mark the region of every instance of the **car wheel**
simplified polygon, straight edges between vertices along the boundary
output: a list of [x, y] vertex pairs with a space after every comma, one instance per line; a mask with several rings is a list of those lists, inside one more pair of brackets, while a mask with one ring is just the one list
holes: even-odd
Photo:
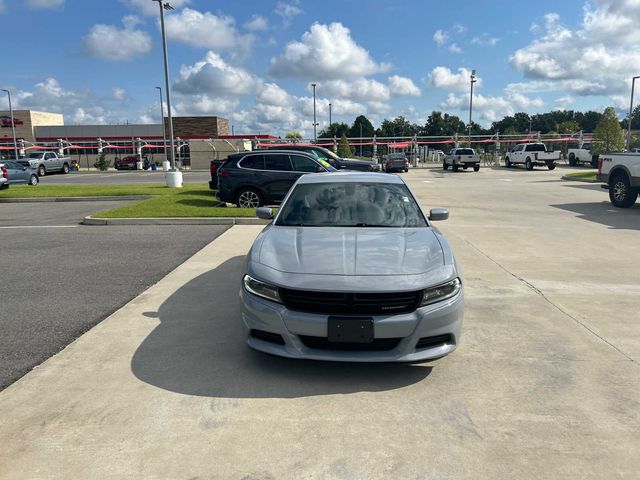
[[473, 170], [475, 171], [473, 172], [478, 172], [480, 169], [480, 165], [474, 165]]
[[609, 197], [611, 202], [615, 207], [622, 208], [627, 208], [632, 206], [636, 201], [638, 194], [637, 190], [631, 187], [628, 177], [624, 174], [618, 174], [613, 177], [609, 187]]
[[64, 163], [62, 169], [62, 173], [64, 174], [68, 174], [69, 172], [69, 165], [66, 163]]
[[572, 152], [569, 156], [569, 165], [571, 166], [575, 166], [576, 164], [576, 159], [574, 154]]
[[406, 173], [408, 173], [409, 169], [407, 168], [405, 168], [404, 171]]
[[555, 169], [556, 167], [555, 163], [551, 163], [547, 165], [548, 169], [549, 171], [550, 169], [550, 171]]
[[452, 165], [452, 170], [453, 172], [457, 172], [459, 169], [458, 165], [454, 161]]
[[262, 206], [262, 198], [259, 192], [250, 188], [246, 188], [239, 191], [236, 198], [236, 205], [241, 208], [257, 208]]
[[38, 168], [37, 172], [39, 176], [45, 176], [46, 172], [44, 165], [40, 165]]
[[7, 189], [8, 189], [10, 185], [6, 183], [5, 183], [1, 185], [0, 186], [0, 190]]
[[449, 167], [448, 168], [448, 164], [445, 162], [447, 161], [443, 161], [443, 170], [447, 171]]
[[525, 162], [525, 166], [527, 170], [533, 170], [534, 165], [533, 164], [530, 158], [527, 158]]
[[505, 163], [506, 168], [511, 168], [512, 166], [512, 164], [508, 156], [507, 158], [506, 156]]
[[38, 185], [39, 181], [39, 179], [37, 175], [36, 174], [32, 174], [29, 180], [29, 185], [33, 186]]

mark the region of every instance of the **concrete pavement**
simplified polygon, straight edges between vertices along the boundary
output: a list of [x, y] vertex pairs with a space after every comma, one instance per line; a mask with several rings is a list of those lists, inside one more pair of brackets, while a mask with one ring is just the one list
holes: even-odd
[[638, 292], [640, 209], [612, 210], [606, 202], [606, 192], [558, 181], [562, 172], [481, 169], [480, 173], [411, 172], [406, 176], [425, 205], [450, 207], [452, 219], [437, 225], [450, 239], [466, 282], [466, 315], [461, 346], [455, 353], [436, 362], [418, 365], [349, 365], [291, 361], [249, 351], [243, 344], [238, 315], [237, 292], [243, 257], [261, 226], [236, 226], [64, 350], [0, 394], [0, 478], [231, 478], [264, 479], [287, 478], [349, 479], [358, 478], [443, 479], [634, 478], [640, 470], [640, 328], [636, 308]]

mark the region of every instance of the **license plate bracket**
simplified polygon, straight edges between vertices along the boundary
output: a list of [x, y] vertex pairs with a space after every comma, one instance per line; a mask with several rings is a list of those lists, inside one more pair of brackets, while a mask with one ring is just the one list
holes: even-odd
[[343, 343], [372, 343], [374, 339], [374, 323], [373, 318], [361, 317], [357, 318], [349, 317], [335, 317], [333, 316], [328, 318], [328, 339], [330, 342]]

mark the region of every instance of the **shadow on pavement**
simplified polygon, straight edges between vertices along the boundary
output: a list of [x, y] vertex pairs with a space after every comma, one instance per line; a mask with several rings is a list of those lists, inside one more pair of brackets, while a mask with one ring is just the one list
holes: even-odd
[[636, 203], [633, 207], [626, 209], [621, 209], [613, 207], [609, 202], [603, 202], [593, 203], [581, 203], [552, 205], [550, 206], [567, 211], [577, 213], [579, 218], [604, 225], [614, 229], [640, 230], [640, 203]]
[[145, 312], [146, 317], [159, 318], [161, 324], [155, 328], [138, 348], [132, 359], [131, 368], [137, 378], [154, 386], [171, 391], [191, 395], [236, 398], [287, 398], [372, 391], [385, 391], [404, 387], [421, 381], [431, 373], [431, 367], [424, 365], [394, 364], [352, 364], [295, 360], [269, 356], [249, 349], [246, 345], [240, 321], [238, 290], [245, 256], [238, 256], [229, 260], [213, 270], [201, 275], [182, 287], [164, 302], [158, 312]]

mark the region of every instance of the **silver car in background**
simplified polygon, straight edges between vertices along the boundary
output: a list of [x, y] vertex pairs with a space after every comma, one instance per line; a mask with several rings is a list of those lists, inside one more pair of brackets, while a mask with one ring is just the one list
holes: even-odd
[[[338, 172], [326, 174], [309, 174], [300, 178], [286, 197], [275, 219], [260, 233], [249, 252], [241, 286], [242, 322], [246, 330], [248, 345], [257, 350], [286, 357], [341, 361], [384, 362], [413, 362], [442, 357], [455, 349], [459, 341], [463, 317], [463, 287], [452, 252], [445, 238], [429, 222], [449, 218], [447, 209], [433, 209], [427, 217], [400, 176], [383, 174]], [[258, 208], [260, 218], [271, 218], [271, 208]]]
[[14, 184], [19, 184], [38, 185], [39, 181], [39, 178], [36, 172], [32, 170], [29, 166], [25, 166], [17, 162], [9, 160], [4, 161], [0, 161], [0, 188], [4, 188]]

